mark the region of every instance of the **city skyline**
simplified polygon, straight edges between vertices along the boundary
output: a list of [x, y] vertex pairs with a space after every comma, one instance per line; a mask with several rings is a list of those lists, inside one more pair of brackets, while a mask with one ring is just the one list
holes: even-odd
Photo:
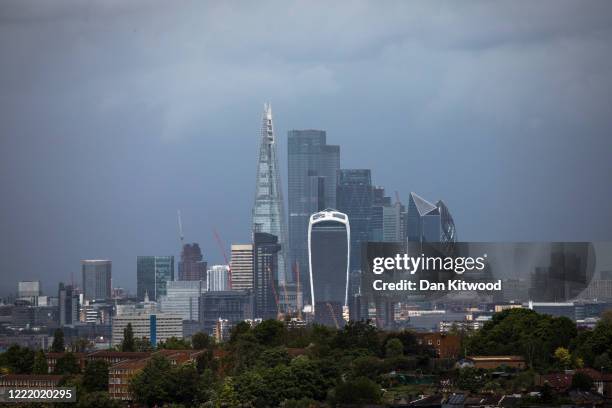
[[[56, 294], [58, 281], [79, 283], [80, 259], [108, 259], [113, 261], [113, 285], [136, 289], [136, 256], [143, 254], [181, 255], [175, 211], [182, 210], [186, 242], [198, 242], [209, 265], [224, 263], [212, 232], [217, 229], [226, 245], [250, 242], [250, 222], [261, 103], [268, 100], [274, 104], [282, 189], [287, 189], [287, 132], [292, 129], [318, 129], [326, 131], [328, 143], [342, 147], [342, 169], [372, 169], [372, 184], [397, 192], [405, 205], [410, 191], [443, 200], [451, 210], [462, 241], [591, 241], [612, 240], [610, 135], [612, 34], [609, 2], [594, 3], [587, 9], [569, 2], [544, 2], [520, 8], [479, 3], [460, 9], [448, 4], [430, 6], [390, 3], [384, 7], [368, 2], [350, 10], [268, 4], [240, 8], [190, 3], [180, 10], [159, 4], [77, 5], [62, 1], [49, 5], [10, 1], [2, 3], [0, 49], [6, 63], [0, 67], [0, 187], [4, 197], [0, 202], [0, 294], [15, 293], [18, 280], [40, 280], [45, 294]], [[267, 31], [258, 26], [261, 16], [276, 16]], [[228, 32], [214, 21], [224, 21], [235, 28]], [[313, 33], [313, 24], [329, 21]]]

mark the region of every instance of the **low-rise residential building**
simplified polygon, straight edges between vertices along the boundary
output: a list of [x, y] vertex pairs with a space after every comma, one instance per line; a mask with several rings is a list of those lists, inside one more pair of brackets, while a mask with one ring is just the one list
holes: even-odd
[[506, 356], [469, 356], [461, 360], [457, 364], [461, 367], [471, 367], [479, 369], [495, 369], [500, 367], [504, 367], [520, 369], [526, 369], [526, 363], [524, 357], [513, 355], [508, 355]]
[[167, 358], [172, 366], [182, 365], [188, 363], [194, 363], [199, 355], [204, 352], [201, 350], [162, 350], [150, 354], [148, 357], [136, 360], [126, 360], [112, 365], [109, 369], [109, 394], [112, 399], [127, 401], [133, 400], [129, 390], [129, 384], [132, 377], [144, 369], [151, 358], [155, 355], [161, 355]]
[[[57, 361], [69, 353], [63, 352], [50, 352], [46, 353], [46, 357], [48, 368], [48, 372], [51, 373], [55, 372], [56, 364], [57, 366]], [[80, 353], [72, 353], [77, 361], [79, 366], [81, 370], [85, 368], [86, 362], [86, 353]]]
[[164, 313], [130, 313], [115, 316], [112, 323], [112, 345], [115, 346], [123, 343], [123, 336], [124, 330], [130, 323], [135, 338], [147, 338], [154, 346], [167, 340], [172, 337], [183, 338], [183, 323], [182, 316], [176, 314]]
[[60, 381], [63, 377], [62, 375], [18, 374], [8, 374], [0, 376], [0, 394], [4, 394], [5, 390], [13, 388], [28, 389], [52, 389], [57, 388]]
[[461, 347], [461, 339], [459, 335], [433, 332], [431, 333], [416, 333], [417, 339], [417, 344], [422, 345], [429, 346], [435, 350], [437, 357], [442, 358], [450, 358], [455, 359], [460, 355]]

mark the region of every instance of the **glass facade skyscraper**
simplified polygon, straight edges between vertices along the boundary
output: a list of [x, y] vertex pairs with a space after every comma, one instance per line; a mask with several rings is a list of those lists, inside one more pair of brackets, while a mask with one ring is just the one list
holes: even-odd
[[[326, 132], [322, 130], [290, 130], [288, 134], [288, 189], [290, 268], [300, 272], [300, 282], [307, 283], [308, 271], [307, 242], [306, 241], [309, 219], [312, 214], [327, 208], [336, 208], [337, 173], [340, 167], [340, 146], [326, 144]], [[289, 276], [294, 277], [293, 272]]]
[[356, 272], [361, 270], [361, 244], [369, 240], [370, 230], [370, 224], [372, 205], [372, 194], [371, 171], [368, 169], [341, 169], [338, 174], [337, 197], [337, 207], [339, 211], [344, 213], [348, 216], [351, 227], [350, 270], [350, 272]]
[[276, 141], [274, 132], [271, 106], [265, 103], [262, 121], [261, 136], [261, 141], [257, 168], [256, 189], [255, 200], [252, 213], [253, 233], [268, 233], [276, 236], [279, 244], [277, 278], [280, 284], [285, 284], [287, 268], [286, 256], [287, 252], [287, 232], [280, 178], [276, 149]]
[[407, 220], [407, 240], [410, 242], [431, 242], [442, 243], [444, 251], [451, 250], [453, 245], [456, 241], [456, 231], [453, 219], [445, 203], [441, 200], [434, 204], [426, 200], [412, 191], [409, 198]]
[[278, 243], [277, 237], [271, 234], [254, 232], [253, 255], [253, 270], [254, 318], [275, 319], [277, 316], [277, 310], [276, 299], [278, 296], [278, 283], [276, 279], [278, 264], [278, 257], [281, 247]]
[[82, 260], [81, 263], [82, 274], [83, 294], [85, 300], [102, 301], [106, 301], [111, 299], [111, 294], [112, 290], [111, 285], [111, 272], [112, 262], [109, 260]]
[[174, 280], [174, 256], [137, 256], [137, 296], [142, 301], [147, 293], [150, 300], [155, 301], [166, 295], [166, 285], [168, 281]]

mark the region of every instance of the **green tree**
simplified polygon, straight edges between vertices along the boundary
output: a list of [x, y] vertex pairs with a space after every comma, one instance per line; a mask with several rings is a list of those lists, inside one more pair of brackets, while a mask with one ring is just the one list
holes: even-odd
[[188, 406], [194, 403], [204, 402], [206, 401], [198, 401], [199, 394], [200, 380], [197, 370], [193, 364], [187, 364], [171, 369], [168, 393], [172, 402], [174, 402]]
[[162, 405], [167, 402], [171, 402], [172, 396], [170, 392], [171, 384], [171, 377], [170, 379], [171, 367], [170, 362], [164, 356], [158, 355], [154, 355], [147, 363], [143, 370], [134, 376], [130, 382], [129, 388], [136, 402], [148, 406]]
[[343, 329], [338, 332], [334, 340], [333, 347], [340, 350], [357, 349], [363, 349], [374, 355], [380, 355], [381, 346], [378, 329], [377, 329], [368, 322], [352, 322], [352, 321], [345, 325]]
[[568, 348], [577, 333], [575, 325], [570, 319], [563, 317], [555, 317], [540, 314], [528, 309], [511, 309], [495, 314], [491, 320], [485, 324], [483, 328], [467, 339], [466, 344], [469, 354], [478, 355], [496, 355], [521, 354], [532, 367], [548, 368], [553, 361], [553, 354], [558, 347]]
[[402, 341], [397, 338], [392, 338], [386, 343], [385, 350], [385, 356], [389, 358], [392, 358], [402, 356], [404, 351], [404, 347]]
[[254, 327], [253, 332], [256, 340], [261, 344], [267, 346], [277, 346], [282, 345], [284, 340], [284, 336], [286, 329], [284, 323], [276, 320], [265, 320], [260, 323]]
[[[603, 314], [601, 319], [597, 324], [593, 330], [581, 332], [575, 342], [574, 341], [577, 354], [582, 357], [588, 366], [594, 366], [595, 358], [605, 353], [609, 356], [612, 356], [612, 311], [608, 311]], [[594, 367], [599, 369], [601, 367]]]
[[604, 353], [594, 358], [593, 367], [598, 370], [603, 370], [607, 372], [612, 372], [612, 360], [609, 355], [608, 353]]
[[142, 337], [144, 338], [138, 338], [134, 339], [134, 345], [135, 351], [142, 352], [152, 351], [153, 347], [150, 342], [146, 337]]
[[467, 368], [463, 368], [458, 370], [455, 382], [455, 385], [458, 390], [474, 392], [479, 392], [484, 385], [486, 381], [484, 374], [480, 370], [473, 368], [469, 367]]
[[554, 355], [555, 359], [559, 365], [560, 369], [567, 369], [571, 367], [572, 363], [572, 357], [568, 349], [563, 347], [559, 347], [555, 350]]
[[212, 350], [203, 350], [201, 354], [197, 356], [196, 361], [196, 365], [197, 371], [201, 374], [206, 370], [211, 370], [212, 372], [216, 372], [218, 368], [218, 363], [213, 354]]
[[83, 388], [86, 392], [107, 391], [108, 389], [108, 377], [109, 371], [108, 364], [102, 360], [93, 360], [88, 362], [83, 372], [82, 383]]
[[583, 391], [590, 391], [593, 387], [593, 380], [590, 376], [585, 373], [581, 372], [576, 372], [572, 377], [571, 388]]
[[203, 332], [198, 332], [193, 335], [191, 340], [193, 349], [200, 350], [206, 349], [210, 347], [212, 344], [211, 339], [209, 335]]
[[32, 373], [35, 357], [35, 352], [27, 347], [21, 347], [15, 344], [9, 347], [6, 352], [2, 353], [0, 360], [0, 364], [8, 369], [11, 373], [18, 374], [28, 374]]
[[224, 407], [229, 408], [235, 408], [240, 406], [240, 402], [238, 394], [236, 391], [232, 377], [226, 377], [223, 383], [215, 400], [215, 407], [218, 408]]
[[51, 350], [53, 352], [59, 353], [65, 351], [64, 336], [63, 330], [59, 328], [55, 330], [52, 343]]
[[54, 372], [57, 374], [66, 375], [71, 375], [80, 373], [80, 368], [78, 360], [76, 356], [72, 352], [68, 352], [64, 354], [64, 355], [57, 359]]
[[134, 338], [133, 329], [131, 323], [129, 323], [126, 327], [123, 332], [123, 340], [121, 344], [121, 351], [126, 352], [132, 352], [136, 351]]
[[169, 337], [165, 342], [161, 342], [158, 346], [158, 348], [162, 349], [177, 350], [181, 350], [190, 349], [192, 344], [188, 341], [183, 339], [179, 339], [175, 337]]
[[365, 377], [361, 377], [350, 381], [340, 383], [335, 387], [331, 398], [334, 404], [375, 404], [381, 401], [382, 392], [378, 384]]
[[286, 348], [284, 346], [280, 346], [264, 350], [259, 357], [259, 364], [265, 367], [271, 368], [276, 366], [280, 364], [283, 365], [287, 365], [291, 359], [288, 353]]
[[38, 350], [35, 355], [32, 371], [33, 374], [48, 374], [48, 365], [47, 361], [46, 356], [43, 350]]

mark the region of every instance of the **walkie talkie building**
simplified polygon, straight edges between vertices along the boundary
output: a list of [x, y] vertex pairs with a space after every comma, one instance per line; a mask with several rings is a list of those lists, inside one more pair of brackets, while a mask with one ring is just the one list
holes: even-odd
[[[311, 293], [310, 298], [316, 320], [317, 313], [316, 308], [328, 305], [329, 309], [337, 305], [347, 306], [349, 269], [350, 251], [350, 225], [347, 215], [335, 210], [328, 209], [314, 214], [310, 217], [308, 231], [308, 251]], [[341, 320], [341, 315], [335, 317]]]

